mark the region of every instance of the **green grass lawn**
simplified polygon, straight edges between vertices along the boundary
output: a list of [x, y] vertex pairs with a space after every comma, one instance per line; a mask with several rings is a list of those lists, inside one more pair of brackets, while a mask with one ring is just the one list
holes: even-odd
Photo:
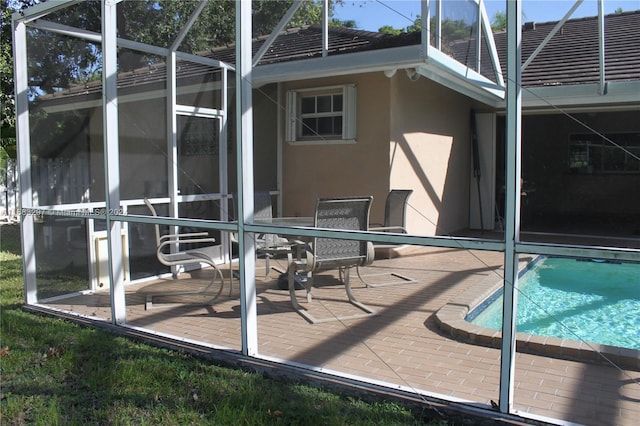
[[208, 361], [178, 352], [147, 345], [99, 330], [83, 327], [65, 320], [42, 316], [23, 311], [23, 283], [18, 229], [17, 225], [1, 225], [0, 230], [0, 300], [1, 304], [0, 379], [0, 425], [40, 424], [44, 425], [103, 424], [126, 425], [184, 425], [188, 424], [241, 425], [363, 425], [460, 424], [459, 421], [435, 419], [432, 409], [417, 413], [392, 402], [369, 402], [324, 391], [314, 387], [281, 379], [267, 378], [261, 374], [217, 366]]

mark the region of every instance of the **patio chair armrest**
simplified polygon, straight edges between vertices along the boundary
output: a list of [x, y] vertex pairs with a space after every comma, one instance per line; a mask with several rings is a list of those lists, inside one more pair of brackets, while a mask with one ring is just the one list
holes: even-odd
[[209, 234], [206, 232], [199, 232], [195, 233], [186, 233], [170, 234], [162, 235], [160, 238], [160, 242], [163, 242], [165, 240], [177, 240], [182, 238], [186, 238], [207, 237]]
[[375, 259], [375, 248], [372, 242], [368, 241], [367, 244], [367, 255], [364, 261], [363, 266], [369, 265], [372, 264]]
[[185, 239], [177, 239], [167, 240], [163, 241], [158, 245], [157, 250], [158, 253], [163, 253], [164, 247], [169, 246], [175, 244], [186, 244], [209, 243], [214, 243], [216, 242], [215, 238], [189, 238]]
[[406, 234], [407, 233], [406, 228], [405, 228], [401, 226], [392, 226], [386, 227], [383, 226], [379, 227], [371, 227], [367, 230], [372, 231], [378, 231], [389, 232], [402, 233]]

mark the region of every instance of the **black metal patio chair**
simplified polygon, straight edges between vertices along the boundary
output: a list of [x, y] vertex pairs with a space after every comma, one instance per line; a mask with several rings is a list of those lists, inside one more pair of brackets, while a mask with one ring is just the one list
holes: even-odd
[[[330, 321], [360, 318], [376, 314], [373, 310], [357, 300], [352, 293], [350, 278], [350, 268], [371, 264], [375, 258], [372, 242], [329, 238], [313, 238], [311, 242], [304, 244], [302, 249], [293, 248], [289, 253], [288, 284], [291, 301], [295, 310], [311, 323], [318, 323]], [[307, 280], [305, 284], [307, 302], [312, 303], [313, 274], [325, 270], [338, 270], [340, 279], [344, 285], [349, 302], [365, 312], [359, 314], [344, 316], [337, 316], [321, 319], [315, 318], [310, 312], [299, 305], [295, 291], [296, 273], [300, 271], [307, 273]], [[318, 200], [315, 213], [314, 222], [314, 227], [346, 230], [367, 230], [372, 196], [348, 198], [322, 198]]]

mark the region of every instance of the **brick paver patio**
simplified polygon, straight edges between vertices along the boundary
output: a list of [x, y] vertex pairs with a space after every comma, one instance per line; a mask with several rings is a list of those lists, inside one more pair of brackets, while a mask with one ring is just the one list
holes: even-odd
[[[398, 258], [377, 260], [365, 273], [394, 271], [412, 278], [417, 282], [380, 287], [367, 287], [352, 273], [354, 295], [378, 313], [363, 319], [312, 324], [292, 310], [288, 292], [277, 288], [277, 272], [265, 279], [263, 265], [257, 265], [259, 351], [260, 355], [356, 376], [431, 395], [439, 395], [483, 407], [499, 399], [500, 350], [453, 339], [438, 326], [435, 313], [449, 302], [489, 282], [500, 281], [503, 259], [501, 253], [440, 248], [419, 248]], [[635, 425], [640, 415], [640, 369], [624, 369], [600, 363], [590, 363], [518, 352], [516, 360], [514, 410], [524, 416], [540, 416], [574, 423], [597, 425]], [[231, 297], [227, 288], [212, 306], [201, 306], [199, 296], [155, 297], [153, 310], [143, 309], [147, 293], [201, 287], [211, 275], [210, 270], [182, 274], [179, 283], [170, 278], [128, 286], [127, 291], [127, 323], [150, 331], [240, 351], [240, 313], [238, 282], [234, 281]], [[300, 303], [318, 317], [355, 313], [357, 309], [347, 303], [344, 287], [339, 284], [335, 275], [323, 273], [317, 276], [313, 302], [307, 304], [303, 291], [298, 291]], [[96, 294], [59, 300], [47, 306], [110, 320], [109, 295]], [[272, 265], [284, 267], [284, 260], [274, 259]], [[176, 305], [162, 305], [169, 302], [181, 302]]]

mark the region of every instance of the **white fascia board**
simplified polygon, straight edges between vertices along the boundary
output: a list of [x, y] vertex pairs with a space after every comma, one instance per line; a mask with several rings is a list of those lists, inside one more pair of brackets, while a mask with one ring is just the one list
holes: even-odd
[[418, 70], [419, 74], [454, 91], [490, 106], [494, 107], [503, 101], [504, 95], [494, 94], [465, 79], [454, 73], [449, 73], [438, 65], [433, 64], [422, 65]]
[[425, 61], [422, 46], [417, 45], [385, 49], [368, 52], [359, 52], [328, 57], [308, 59], [261, 66], [254, 68], [254, 85], [259, 86], [271, 83], [327, 77], [342, 75], [355, 74], [411, 68], [417, 69], [420, 74], [426, 77], [473, 98], [490, 105], [495, 105], [504, 98], [504, 89], [485, 77], [436, 50], [430, 51], [429, 59]]
[[[640, 107], [640, 81], [630, 81], [626, 82], [608, 82], [607, 87], [607, 92], [604, 96], [599, 93], [600, 85], [597, 83], [566, 86], [552, 86], [532, 88], [524, 88], [522, 93], [523, 97], [523, 108], [545, 108], [549, 109], [570, 107], [571, 108], [581, 107], [586, 108], [598, 106], [618, 106], [622, 107], [626, 105], [637, 108]], [[504, 103], [499, 106], [504, 108]]]
[[256, 86], [272, 83], [351, 74], [358, 74], [370, 72], [410, 68], [414, 68], [424, 63], [422, 56], [422, 47], [417, 45], [364, 52], [360, 52], [308, 59], [259, 66], [253, 69], [253, 81]]
[[[462, 87], [474, 86], [480, 92], [486, 92], [498, 99], [505, 99], [505, 87], [495, 83], [484, 76], [440, 51], [430, 47], [427, 61], [427, 65], [433, 65], [438, 68], [440, 72], [447, 75], [454, 80], [460, 82]], [[451, 87], [455, 90], [457, 88]]]

